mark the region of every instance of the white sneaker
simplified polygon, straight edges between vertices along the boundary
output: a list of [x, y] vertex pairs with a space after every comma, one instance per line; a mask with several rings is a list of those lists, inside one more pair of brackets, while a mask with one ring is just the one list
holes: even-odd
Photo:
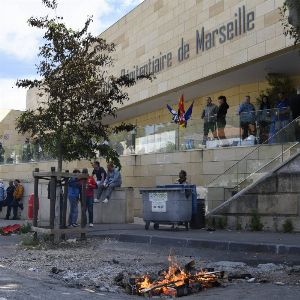
[[94, 227], [93, 223], [91, 223], [90, 222], [89, 227]]
[[108, 203], [109, 200], [106, 198], [102, 201], [104, 203]]
[[94, 199], [94, 203], [99, 203], [101, 201], [98, 199]]

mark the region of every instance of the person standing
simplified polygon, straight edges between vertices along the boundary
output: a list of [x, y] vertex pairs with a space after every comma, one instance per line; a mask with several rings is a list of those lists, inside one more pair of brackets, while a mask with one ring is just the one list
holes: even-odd
[[187, 172], [185, 170], [181, 170], [179, 173], [179, 177], [175, 182], [175, 184], [183, 184], [187, 185], [188, 184], [187, 177]]
[[[297, 87], [297, 94], [290, 97], [289, 102], [293, 120], [297, 119], [300, 115], [300, 87]], [[300, 120], [298, 120], [294, 122], [295, 132], [295, 137], [297, 141], [300, 141]]]
[[112, 192], [115, 187], [120, 187], [122, 183], [122, 180], [120, 170], [119, 172], [118, 168], [114, 167], [113, 163], [108, 163], [107, 168], [107, 177], [105, 181], [102, 189], [105, 194], [105, 199], [101, 202], [106, 203], [108, 203], [111, 197]]
[[278, 96], [279, 101], [278, 101], [276, 106], [275, 125], [275, 131], [274, 129], [273, 134], [272, 141], [275, 142], [282, 143], [287, 142], [291, 139], [293, 139], [290, 135], [291, 131], [289, 130], [285, 130], [279, 133], [278, 132], [289, 124], [290, 120], [290, 109], [289, 105], [288, 100], [284, 95], [283, 93], [279, 93]]
[[300, 86], [298, 87], [297, 88], [297, 93], [296, 95], [292, 95], [289, 100], [290, 107], [292, 114], [293, 119], [295, 119], [299, 117], [300, 115]]
[[29, 138], [26, 138], [26, 139], [22, 147], [22, 161], [24, 162], [28, 162], [32, 160], [32, 154], [31, 147], [30, 143]]
[[202, 145], [206, 145], [208, 138], [209, 131], [211, 131], [214, 138], [217, 138], [216, 129], [216, 120], [218, 108], [215, 104], [212, 103], [212, 101], [211, 97], [207, 97], [207, 103], [203, 110], [201, 118], [204, 120], [204, 132]]
[[22, 184], [21, 184], [19, 179], [15, 179], [14, 183], [15, 187], [15, 189], [13, 195], [13, 218], [15, 221], [18, 217], [18, 207], [19, 209], [19, 206], [22, 211], [24, 207], [23, 206], [22, 200], [24, 193], [24, 188]]
[[1, 142], [0, 143], [0, 164], [3, 164], [4, 162], [4, 155], [5, 151]]
[[6, 190], [6, 201], [7, 205], [6, 220], [9, 220], [11, 212], [11, 210], [13, 206], [14, 194], [15, 188], [13, 180], [11, 180], [10, 179], [8, 188]]
[[261, 144], [266, 142], [269, 138], [270, 127], [271, 121], [271, 108], [268, 97], [265, 95], [263, 95], [259, 110], [257, 116], [259, 128], [259, 143]]
[[89, 223], [89, 227], [93, 227], [93, 209], [94, 195], [94, 191], [97, 187], [96, 181], [95, 181], [94, 177], [89, 175], [88, 170], [87, 168], [83, 168], [82, 173], [87, 175], [86, 192], [86, 211], [88, 211]]
[[282, 94], [284, 93], [279, 93], [278, 95], [279, 101], [278, 101], [276, 106], [277, 110], [277, 114], [278, 114], [276, 130], [277, 131], [287, 126], [290, 120], [290, 109], [289, 104], [287, 98]]
[[74, 177], [71, 177], [68, 182], [68, 196], [70, 205], [69, 220], [69, 226], [76, 227], [78, 226], [77, 222], [78, 216], [78, 203], [80, 195], [80, 186], [81, 188], [80, 180], [76, 177], [80, 172], [77, 168], [73, 170]]
[[250, 135], [256, 136], [255, 112], [255, 108], [254, 106], [250, 101], [250, 96], [245, 96], [244, 102], [240, 104], [238, 112], [240, 116], [240, 125], [242, 132], [242, 139], [245, 139]]
[[102, 190], [103, 185], [107, 175], [105, 170], [102, 166], [101, 168], [99, 161], [95, 161], [93, 164], [93, 169], [94, 167], [92, 174], [94, 176], [96, 176], [97, 189], [96, 194], [96, 198], [94, 199], [94, 203], [99, 203], [101, 198]]
[[6, 193], [5, 186], [1, 178], [0, 180], [0, 213], [2, 210], [2, 208], [4, 205], [6, 197]]
[[225, 132], [224, 130], [226, 125], [226, 119], [227, 111], [229, 108], [229, 104], [228, 106], [226, 97], [221, 95], [218, 98], [219, 105], [217, 113], [217, 134], [219, 139], [226, 139]]

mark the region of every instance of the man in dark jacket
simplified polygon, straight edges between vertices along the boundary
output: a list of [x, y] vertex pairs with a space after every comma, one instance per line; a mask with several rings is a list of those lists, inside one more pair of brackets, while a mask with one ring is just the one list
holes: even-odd
[[101, 168], [99, 161], [95, 161], [93, 164], [93, 169], [94, 167], [92, 174], [94, 176], [96, 176], [97, 189], [96, 198], [94, 199], [94, 203], [99, 203], [100, 201], [101, 196], [103, 188], [102, 190], [102, 188], [107, 175], [106, 172], [102, 166]]
[[247, 138], [250, 135], [256, 136], [256, 122], [255, 124], [256, 118], [255, 107], [250, 101], [250, 96], [246, 95], [248, 96], [245, 96], [244, 102], [241, 103], [239, 107], [238, 112], [240, 116], [240, 126], [242, 130], [242, 138], [243, 140]]
[[217, 138], [216, 129], [216, 119], [218, 108], [215, 104], [212, 103], [212, 101], [211, 97], [207, 97], [207, 105], [204, 107], [201, 118], [204, 120], [204, 126], [203, 145], [207, 145], [206, 144], [208, 137], [209, 131], [211, 131], [213, 135], [214, 138]]
[[79, 202], [81, 184], [77, 176], [80, 172], [77, 168], [73, 170], [74, 177], [71, 177], [68, 182], [68, 195], [70, 207], [69, 218], [68, 226], [76, 227], [78, 226], [77, 222], [78, 216], [78, 200]]
[[14, 194], [15, 189], [14, 182], [11, 180], [10, 179], [8, 188], [6, 190], [6, 200], [7, 208], [6, 219], [9, 220], [11, 212], [12, 206], [13, 208]]
[[226, 125], [226, 116], [229, 105], [227, 104], [227, 100], [225, 96], [219, 96], [218, 99], [219, 105], [217, 115], [217, 131], [219, 139], [226, 139], [225, 132], [224, 130]]
[[[298, 87], [297, 90], [297, 94], [290, 97], [289, 101], [290, 107], [292, 114], [293, 120], [297, 119], [300, 115], [300, 87]], [[295, 136], [297, 141], [300, 141], [300, 123], [298, 120], [293, 122], [295, 122]]]

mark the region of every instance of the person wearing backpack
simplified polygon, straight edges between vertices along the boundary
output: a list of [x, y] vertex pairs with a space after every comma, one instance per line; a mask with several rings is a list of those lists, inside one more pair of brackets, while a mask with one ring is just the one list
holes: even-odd
[[13, 195], [14, 198], [13, 203], [13, 218], [15, 221], [18, 217], [18, 207], [19, 209], [19, 206], [22, 211], [24, 209], [23, 205], [22, 200], [24, 193], [24, 188], [22, 184], [21, 184], [19, 179], [15, 179], [14, 183], [15, 187], [15, 189]]

